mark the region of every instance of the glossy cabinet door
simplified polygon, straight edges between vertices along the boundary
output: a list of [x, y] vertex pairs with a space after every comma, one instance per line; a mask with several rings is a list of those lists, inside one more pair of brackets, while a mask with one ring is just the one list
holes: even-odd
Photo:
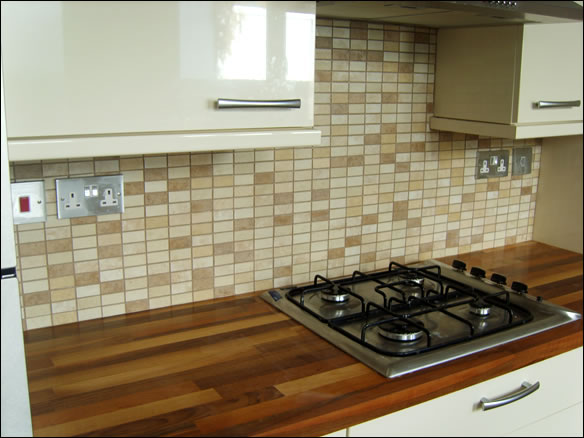
[[[582, 409], [577, 409], [583, 401], [582, 383], [583, 351], [581, 347], [571, 351], [487, 381], [412, 407], [348, 428], [348, 437], [365, 436], [494, 436], [509, 435], [516, 432], [523, 436], [539, 436], [547, 430], [558, 436], [571, 436], [582, 432]], [[530, 384], [541, 383], [538, 390], [512, 403], [484, 411], [479, 407], [482, 398], [496, 399], [519, 389], [524, 381]], [[533, 427], [541, 421], [542, 428]]]
[[[2, 48], [9, 138], [82, 136], [110, 134], [178, 132], [270, 128], [313, 127], [315, 2], [235, 1], [142, 1], [138, 2], [104, 1], [53, 1], [49, 2], [2, 2]], [[266, 101], [300, 99], [300, 108], [243, 108], [217, 109], [219, 98]]]
[[[521, 76], [517, 106], [517, 122], [522, 123], [530, 123], [576, 121], [582, 121], [583, 93], [583, 72], [582, 68], [583, 38], [583, 27], [581, 23], [541, 24], [533, 24], [525, 25], [523, 29], [523, 39], [521, 55]], [[557, 102], [557, 106], [550, 106], [538, 107], [538, 102]], [[581, 101], [579, 105], [575, 105], [577, 101]]]

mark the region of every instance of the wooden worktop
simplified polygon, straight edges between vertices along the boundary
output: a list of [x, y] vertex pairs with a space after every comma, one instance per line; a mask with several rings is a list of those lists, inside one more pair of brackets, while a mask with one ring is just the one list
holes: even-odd
[[[323, 435], [466, 387], [570, 350], [582, 346], [582, 320], [463, 358], [397, 378], [387, 379], [330, 344], [265, 302], [257, 293], [24, 332], [34, 436], [180, 436]], [[449, 264], [455, 257], [472, 266], [506, 275], [509, 281], [520, 281], [529, 285], [531, 294], [583, 313], [583, 260], [582, 255], [534, 242], [513, 245], [440, 259]]]

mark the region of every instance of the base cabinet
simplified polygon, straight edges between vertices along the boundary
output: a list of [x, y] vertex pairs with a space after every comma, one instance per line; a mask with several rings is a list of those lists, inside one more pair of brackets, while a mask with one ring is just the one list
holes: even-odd
[[[563, 354], [467, 388], [409, 408], [348, 428], [347, 437], [381, 436], [540, 436], [548, 433], [561, 436], [582, 436], [583, 366], [583, 349], [579, 348]], [[480, 400], [485, 397], [492, 400], [513, 392], [520, 388], [523, 382], [534, 384], [539, 381], [539, 389], [527, 396], [509, 404], [485, 411], [480, 406]]]

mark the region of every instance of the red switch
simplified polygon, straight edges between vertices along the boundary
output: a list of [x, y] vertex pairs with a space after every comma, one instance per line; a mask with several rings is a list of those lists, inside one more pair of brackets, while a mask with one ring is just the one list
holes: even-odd
[[19, 198], [20, 210], [21, 213], [28, 212], [30, 212], [30, 198], [27, 196], [23, 197], [21, 197]]

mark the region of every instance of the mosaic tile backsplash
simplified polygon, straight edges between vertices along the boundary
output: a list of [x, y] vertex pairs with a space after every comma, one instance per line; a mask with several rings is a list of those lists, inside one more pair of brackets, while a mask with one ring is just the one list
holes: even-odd
[[[391, 259], [404, 263], [506, 245], [532, 239], [541, 145], [540, 139], [518, 141], [433, 131], [427, 125], [432, 114], [436, 33], [435, 29], [319, 18], [317, 22], [315, 77], [315, 127], [323, 132], [321, 145], [304, 148], [248, 150], [226, 152], [112, 157], [11, 163], [11, 181], [45, 180], [48, 222], [15, 226], [24, 329], [33, 329], [309, 282], [318, 273], [334, 278], [354, 272], [385, 269]], [[125, 178], [125, 213], [61, 220], [56, 218], [55, 178], [120, 174]], [[533, 146], [533, 173], [518, 177], [475, 179], [477, 150], [509, 148]]]

